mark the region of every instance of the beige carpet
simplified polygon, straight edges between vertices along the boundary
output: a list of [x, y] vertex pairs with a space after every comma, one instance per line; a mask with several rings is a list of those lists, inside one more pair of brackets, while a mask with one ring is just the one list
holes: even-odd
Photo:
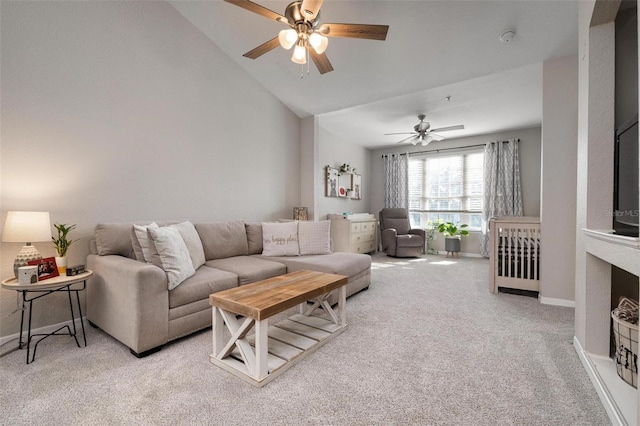
[[604, 425], [610, 422], [572, 346], [574, 310], [542, 305], [534, 298], [504, 294], [490, 295], [487, 289], [488, 260], [465, 258], [451, 260], [438, 255], [403, 261], [375, 255], [371, 289], [348, 299], [349, 329], [260, 390], [210, 364], [211, 330], [205, 331], [165, 346], [160, 352], [143, 359], [132, 357], [127, 348], [98, 330], [87, 327], [88, 347], [78, 349], [69, 337], [49, 338], [40, 344], [35, 363], [26, 366], [24, 351], [16, 351], [0, 359], [0, 423], [4, 425], [37, 424], [113, 425], [128, 424], [293, 425]]

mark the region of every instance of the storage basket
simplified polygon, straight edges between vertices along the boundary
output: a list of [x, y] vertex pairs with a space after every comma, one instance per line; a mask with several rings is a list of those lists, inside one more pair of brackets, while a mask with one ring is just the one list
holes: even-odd
[[638, 325], [635, 325], [621, 319], [616, 314], [616, 309], [611, 314], [613, 321], [613, 330], [615, 342], [615, 353], [614, 357], [616, 364], [617, 374], [626, 382], [637, 389], [638, 379], [637, 375], [638, 371]]

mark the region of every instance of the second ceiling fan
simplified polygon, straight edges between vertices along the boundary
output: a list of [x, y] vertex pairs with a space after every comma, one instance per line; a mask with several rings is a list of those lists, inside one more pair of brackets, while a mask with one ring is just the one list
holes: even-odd
[[255, 59], [279, 46], [288, 49], [294, 48], [292, 61], [299, 64], [306, 64], [309, 55], [321, 74], [332, 71], [333, 67], [324, 52], [328, 44], [328, 37], [343, 37], [385, 41], [388, 29], [388, 25], [333, 23], [319, 24], [320, 12], [323, 0], [310, 0], [294, 1], [287, 6], [283, 16], [254, 2], [247, 0], [224, 0], [227, 2], [281, 23], [288, 25], [291, 28], [280, 31], [279, 35], [246, 53], [242, 55], [251, 59]]
[[433, 140], [439, 141], [446, 138], [433, 132], [440, 132], [445, 131], [460, 130], [464, 129], [464, 125], [458, 125], [433, 129], [430, 128], [430, 123], [425, 121], [426, 116], [424, 114], [420, 114], [417, 118], [421, 121], [414, 127], [414, 132], [390, 133], [384, 135], [412, 135], [398, 142], [398, 144], [402, 143], [409, 142], [415, 145], [420, 142], [422, 146], [426, 146]]

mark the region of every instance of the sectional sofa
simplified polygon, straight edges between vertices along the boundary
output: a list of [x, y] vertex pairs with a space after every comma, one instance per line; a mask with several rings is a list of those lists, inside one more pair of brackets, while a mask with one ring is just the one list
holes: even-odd
[[[188, 222], [172, 223], [168, 222], [104, 223], [97, 225], [86, 264], [94, 272], [87, 284], [87, 303], [86, 316], [92, 326], [100, 328], [127, 346], [134, 355], [141, 357], [157, 351], [166, 343], [210, 326], [212, 319], [208, 296], [212, 293], [302, 269], [339, 274], [348, 276], [347, 297], [366, 288], [370, 285], [371, 256], [355, 253], [331, 252], [329, 242], [329, 221], [311, 222], [290, 222], [286, 225], [270, 223], [247, 223], [236, 221], [192, 224]], [[332, 294], [330, 302], [335, 303], [338, 294]]]

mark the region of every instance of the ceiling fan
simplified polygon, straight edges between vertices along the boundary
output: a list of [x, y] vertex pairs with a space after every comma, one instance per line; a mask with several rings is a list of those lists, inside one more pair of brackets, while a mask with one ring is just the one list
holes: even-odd
[[402, 135], [409, 134], [410, 136], [396, 143], [399, 143], [410, 142], [415, 146], [419, 141], [422, 146], [426, 146], [433, 140], [439, 141], [446, 138], [433, 132], [438, 132], [464, 129], [464, 125], [458, 125], [433, 129], [430, 128], [430, 123], [425, 121], [426, 116], [424, 114], [420, 114], [417, 118], [421, 121], [414, 127], [414, 132], [394, 133], [388, 133], [384, 135]]
[[284, 16], [249, 0], [224, 0], [227, 2], [281, 23], [288, 25], [289, 29], [281, 30], [277, 36], [243, 55], [248, 58], [255, 59], [275, 48], [279, 45], [288, 50], [294, 47], [292, 62], [306, 65], [309, 55], [322, 75], [333, 70], [331, 63], [324, 53], [328, 44], [328, 37], [341, 37], [377, 40], [385, 40], [389, 26], [385, 25], [355, 24], [337, 23], [319, 24], [320, 12], [323, 0], [310, 0], [294, 1], [287, 6]]

